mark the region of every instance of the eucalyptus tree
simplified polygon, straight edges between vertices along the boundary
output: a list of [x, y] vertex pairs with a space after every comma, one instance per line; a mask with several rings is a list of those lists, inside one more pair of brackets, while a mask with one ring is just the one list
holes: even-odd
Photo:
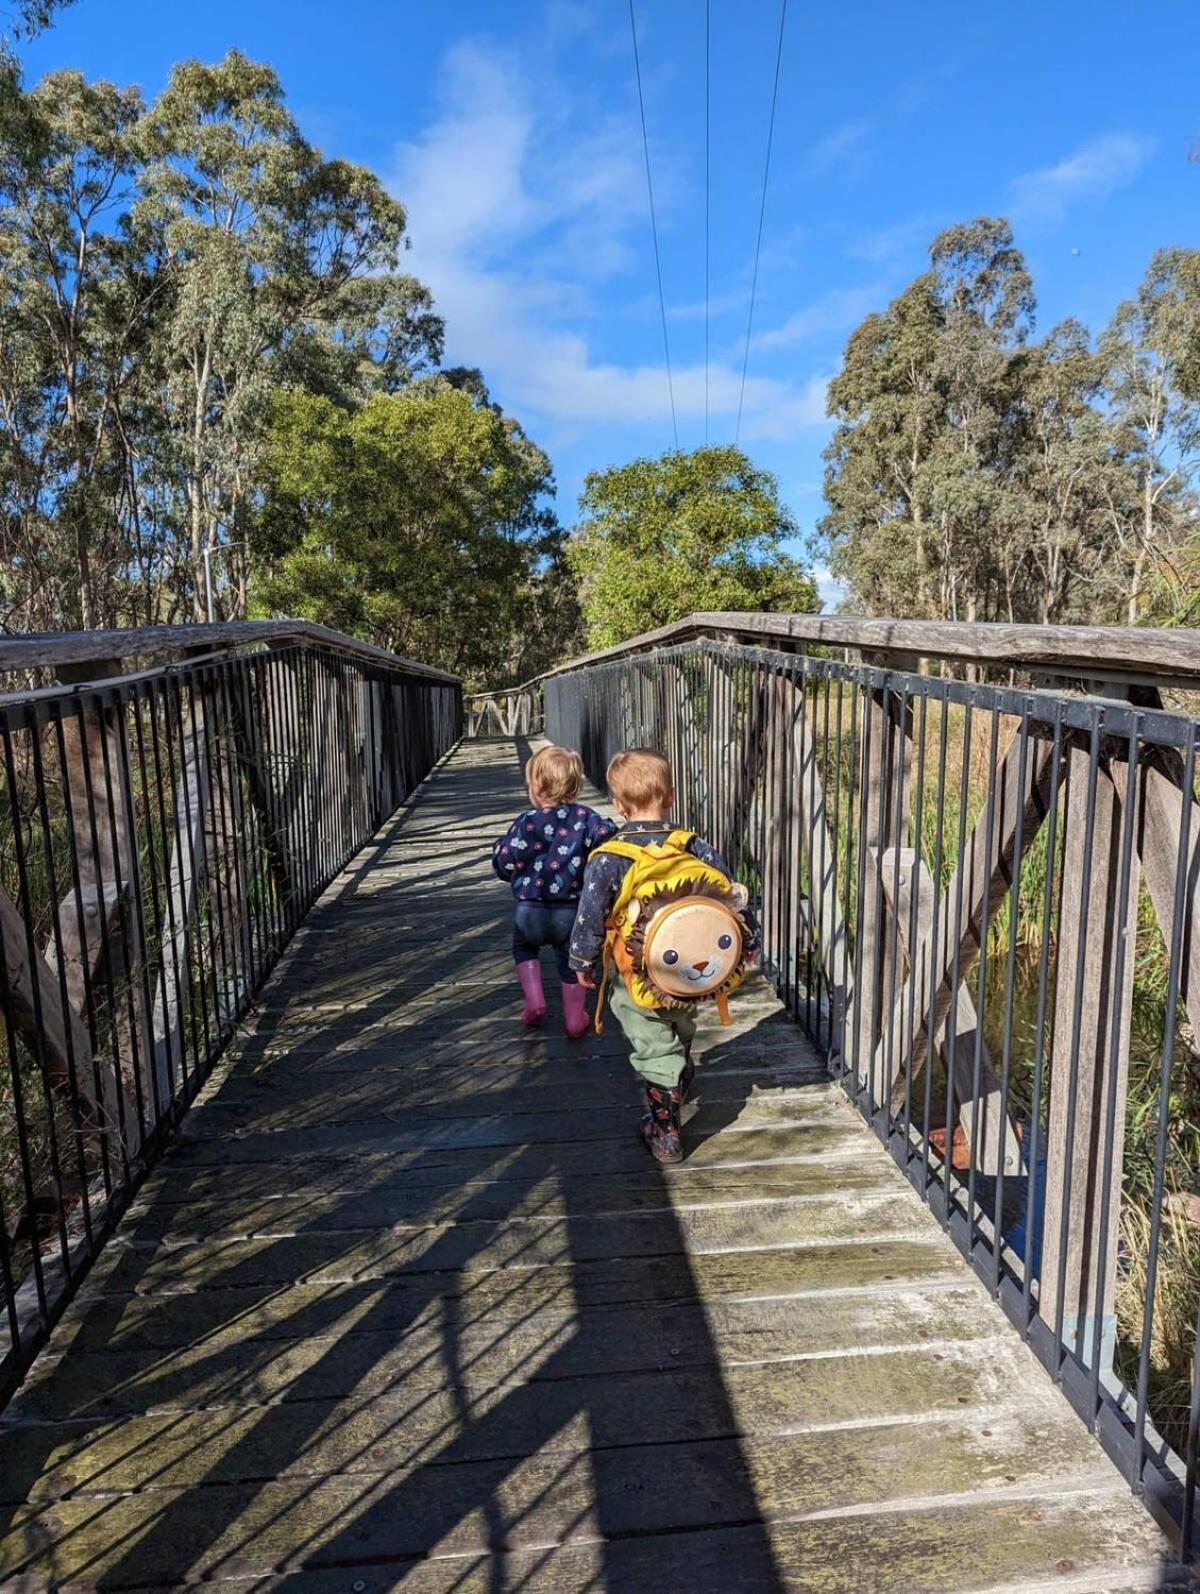
[[1180, 268], [1152, 273], [1157, 288], [1142, 294], [1097, 351], [1081, 324], [1066, 321], [1038, 343], [1032, 336], [1035, 304], [1031, 279], [1006, 221], [984, 218], [941, 232], [930, 247], [930, 269], [850, 336], [841, 370], [830, 385], [828, 403], [838, 424], [826, 455], [827, 513], [821, 525], [833, 568], [859, 605], [876, 612], [961, 619], [1064, 620], [1140, 611], [1134, 542], [1140, 547], [1160, 533], [1139, 531], [1135, 502], [1141, 481], [1153, 478], [1152, 509], [1158, 520], [1187, 511], [1188, 412], [1154, 348], [1196, 339]]
[[927, 475], [933, 524], [939, 613], [950, 619], [977, 620], [1003, 613], [1013, 581], [1011, 470], [1018, 439], [1018, 403], [1023, 364], [1022, 351], [1032, 329], [1034, 306], [1032, 282], [1006, 220], [981, 218], [943, 230], [929, 248], [939, 314], [933, 365], [935, 384], [942, 398], [941, 422], [931, 449]]
[[363, 365], [394, 381], [438, 354], [441, 328], [425, 291], [396, 272], [405, 239], [405, 213], [371, 172], [344, 161], [327, 159], [300, 134], [273, 70], [232, 51], [217, 65], [179, 64], [139, 128], [146, 164], [134, 216], [137, 233], [162, 261], [171, 297], [157, 353], [168, 450], [158, 467], [183, 482], [194, 607], [201, 612], [200, 566], [205, 550], [222, 539], [244, 538], [262, 456], [262, 440], [272, 393], [291, 367], [297, 375], [318, 369], [326, 386], [361, 386]]
[[567, 547], [567, 557], [578, 581], [590, 645], [600, 648], [676, 620], [695, 610], [808, 611], [820, 607], [809, 571], [783, 546], [798, 534], [794, 519], [780, 499], [776, 480], [734, 446], [713, 446], [642, 459], [587, 475], [580, 501], [581, 517]]
[[937, 381], [936, 358], [941, 315], [932, 276], [920, 276], [883, 311], [869, 315], [849, 337], [841, 369], [828, 386], [828, 407], [839, 422], [826, 453], [825, 491], [827, 510], [820, 529], [829, 546], [832, 572], [875, 612], [929, 616], [936, 612], [931, 559], [931, 459], [943, 423], [943, 398]]
[[1020, 583], [1012, 595], [1009, 617], [1056, 623], [1085, 618], [1109, 618], [1120, 579], [1113, 570], [1117, 527], [1128, 522], [1132, 482], [1125, 461], [1116, 447], [1112, 421], [1102, 405], [1106, 366], [1083, 325], [1070, 319], [1053, 328], [1042, 341], [1030, 346], [1023, 364], [1020, 397], [1021, 433], [1013, 477], [1015, 533], [1010, 547], [1020, 561]]
[[558, 555], [558, 527], [544, 500], [552, 485], [549, 462], [518, 425], [491, 402], [481, 384], [455, 373], [420, 378], [399, 393], [376, 393], [351, 410], [325, 396], [293, 389], [277, 393], [266, 438], [263, 499], [254, 530], [258, 606], [312, 618], [481, 680], [503, 671], [523, 630], [537, 631], [538, 583]]
[[6, 136], [0, 143], [0, 270], [3, 276], [0, 348], [0, 413], [3, 417], [4, 517], [7, 551], [23, 567], [27, 624], [61, 613], [76, 624], [93, 625], [111, 609], [111, 585], [119, 572], [118, 529], [111, 509], [125, 482], [128, 447], [122, 416], [129, 386], [144, 352], [155, 288], [126, 227], [137, 171], [135, 132], [143, 108], [138, 92], [88, 82], [76, 71], [54, 73], [6, 109]]
[[1200, 404], [1195, 382], [1197, 351], [1200, 347], [1200, 251], [1170, 248], [1156, 253], [1135, 296], [1119, 306], [1100, 344], [1107, 371], [1106, 385], [1118, 446], [1136, 481], [1136, 513], [1127, 517], [1115, 506], [1111, 523], [1125, 569], [1125, 617], [1131, 625], [1142, 618], [1153, 598], [1155, 585], [1175, 591], [1172, 608], [1182, 600], [1179, 555], [1196, 536], [1196, 509], [1190, 486], [1200, 454]]

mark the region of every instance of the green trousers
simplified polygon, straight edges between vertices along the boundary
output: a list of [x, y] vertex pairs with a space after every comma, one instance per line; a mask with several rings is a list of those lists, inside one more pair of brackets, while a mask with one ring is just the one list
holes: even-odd
[[696, 1029], [696, 1018], [691, 1010], [648, 1010], [638, 1007], [629, 995], [620, 976], [613, 974], [609, 987], [609, 998], [611, 1009], [631, 1046], [631, 1063], [637, 1073], [648, 1082], [669, 1087], [676, 1086], [685, 1063], [685, 1047], [691, 1045]]

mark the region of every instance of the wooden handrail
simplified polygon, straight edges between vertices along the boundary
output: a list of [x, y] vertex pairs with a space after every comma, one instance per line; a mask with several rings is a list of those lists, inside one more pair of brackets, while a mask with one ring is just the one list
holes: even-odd
[[674, 623], [567, 662], [509, 690], [516, 692], [531, 689], [542, 680], [610, 660], [706, 637], [803, 650], [804, 645], [848, 648], [892, 662], [925, 658], [1019, 670], [1031, 674], [1098, 680], [1200, 684], [1200, 630], [1111, 626], [1042, 626], [739, 612], [696, 612]]
[[65, 667], [74, 672], [87, 664], [196, 650], [215, 651], [260, 644], [294, 642], [335, 648], [344, 653], [438, 680], [457, 683], [461, 678], [310, 621], [289, 618], [263, 621], [237, 621], [0, 636], [0, 672], [44, 668], [57, 671]]

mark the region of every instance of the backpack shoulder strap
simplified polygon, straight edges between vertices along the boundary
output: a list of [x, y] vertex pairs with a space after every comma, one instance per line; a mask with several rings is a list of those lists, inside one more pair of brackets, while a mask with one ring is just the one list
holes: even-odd
[[623, 858], [630, 862], [636, 863], [642, 855], [645, 849], [633, 843], [622, 841], [618, 838], [614, 837], [600, 844], [592, 850], [591, 856], [606, 853]]
[[695, 837], [695, 832], [679, 828], [671, 830], [664, 843], [667, 846], [673, 846], [685, 851]]

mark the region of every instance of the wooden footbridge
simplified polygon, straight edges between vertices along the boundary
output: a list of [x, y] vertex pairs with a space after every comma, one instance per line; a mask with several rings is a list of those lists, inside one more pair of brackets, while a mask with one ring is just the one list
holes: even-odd
[[[44, 738], [63, 814], [40, 885], [58, 917], [36, 914], [37, 814], [23, 832], [21, 890], [3, 897], [4, 993], [17, 1146], [4, 1190], [4, 1275], [11, 1399], [0, 1421], [0, 1588], [160, 1588], [210, 1580], [234, 1589], [494, 1591], [1125, 1591], [1197, 1587], [1187, 1556], [1189, 1477], [1114, 1348], [1108, 1255], [1113, 1179], [1088, 1180], [1090, 1213], [1055, 1186], [1051, 1080], [1021, 1096], [1016, 1046], [975, 1016], [1006, 997], [1005, 955], [981, 924], [969, 959], [959, 907], [953, 1001], [934, 1014], [938, 932], [920, 913], [955, 918], [897, 848], [929, 775], [930, 702], [951, 703], [962, 683], [872, 675], [877, 668], [692, 639], [585, 667], [545, 684], [551, 733], [582, 746], [595, 771], [614, 740], [656, 738], [688, 772], [679, 800], [723, 842], [757, 895], [766, 966], [735, 1001], [735, 1026], [704, 1028], [681, 1168], [660, 1169], [637, 1143], [638, 1093], [617, 1028], [569, 1044], [555, 1015], [541, 1034], [521, 1031], [506, 935], [510, 904], [488, 869], [490, 842], [521, 804], [525, 738], [455, 741], [458, 695], [444, 679], [315, 634], [265, 638], [275, 649], [165, 667], [117, 693], [106, 683], [24, 699], [5, 737]], [[1019, 876], [1033, 821], [1013, 848], [1000, 802], [952, 824], [945, 876], [968, 871], [972, 834]], [[1027, 729], [1015, 789], [1041, 791], [1046, 819], [1086, 803], [1090, 880], [1100, 879], [1096, 785], [1047, 788]], [[881, 1084], [852, 1039], [864, 1026], [886, 1052], [888, 1006], [922, 965], [929, 983], [910, 1004], [907, 1055]], [[1067, 1152], [1117, 1089], [1103, 1047], [1093, 1075], [1075, 1066]], [[867, 777], [804, 755], [840, 717]], [[986, 722], [1047, 712], [971, 685], [970, 710]], [[1089, 925], [1132, 871], [1115, 825], [1113, 880], [1077, 910]], [[1194, 777], [1194, 738], [1144, 712], [1137, 735], [1173, 733], [1184, 786]], [[912, 756], [872, 753], [872, 724], [911, 734]], [[1067, 1317], [1072, 1288], [1100, 1301], [1093, 1334]], [[869, 772], [891, 761], [892, 795], [872, 799]], [[1084, 1006], [1049, 977], [1042, 1006]], [[872, 836], [870, 854], [846, 830], [845, 807]], [[878, 855], [874, 943], [863, 925]], [[1167, 926], [1171, 969], [1187, 961]]]

